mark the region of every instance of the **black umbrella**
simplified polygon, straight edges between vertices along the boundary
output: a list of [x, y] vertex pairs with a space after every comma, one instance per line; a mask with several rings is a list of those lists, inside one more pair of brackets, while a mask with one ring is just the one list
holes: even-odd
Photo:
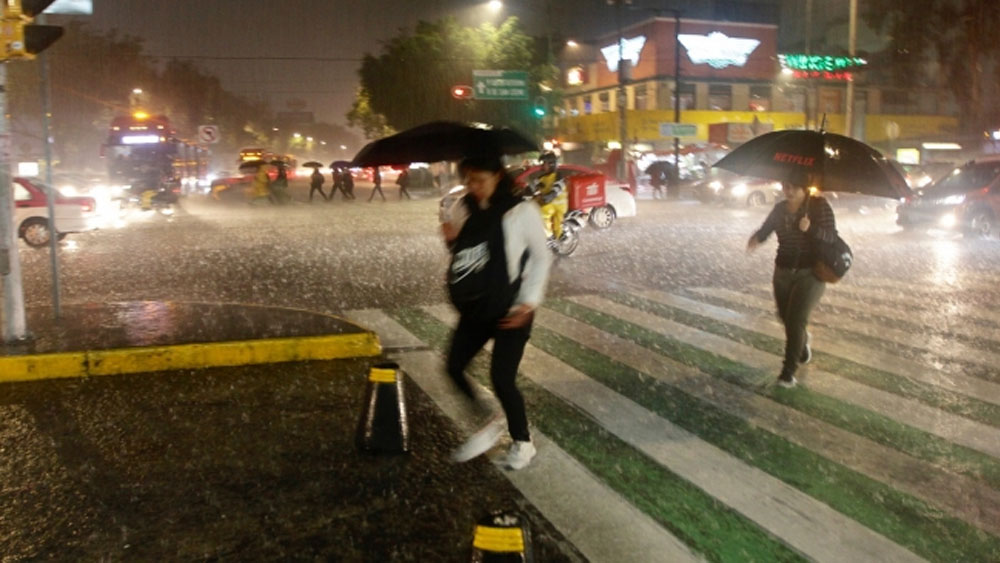
[[331, 169], [336, 169], [351, 168], [352, 166], [351, 161], [339, 160], [331, 163], [330, 166]]
[[506, 128], [490, 128], [471, 126], [456, 122], [438, 121], [421, 125], [369, 143], [357, 154], [352, 162], [353, 166], [359, 167], [457, 160], [473, 155], [516, 154], [538, 150], [537, 144], [517, 131]]
[[246, 171], [250, 169], [256, 169], [263, 165], [267, 165], [268, 162], [261, 160], [252, 160], [246, 161], [240, 163], [238, 167], [240, 171]]
[[904, 178], [881, 153], [863, 142], [847, 137], [823, 131], [795, 130], [782, 130], [763, 134], [738, 147], [713, 165], [743, 175], [789, 182], [804, 186], [815, 180], [823, 191], [855, 193], [898, 199], [909, 196], [911, 192]]
[[325, 166], [323, 164], [316, 161], [308, 161], [310, 162], [303, 163], [302, 166], [304, 167], [321, 168]]

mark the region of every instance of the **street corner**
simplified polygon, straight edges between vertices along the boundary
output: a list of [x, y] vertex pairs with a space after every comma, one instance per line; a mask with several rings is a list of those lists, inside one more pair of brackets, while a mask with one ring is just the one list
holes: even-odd
[[382, 353], [382, 344], [374, 332], [340, 317], [298, 309], [242, 304], [143, 301], [100, 304], [85, 304], [64, 306], [58, 319], [46, 308], [32, 308], [27, 312], [33, 332], [29, 342], [0, 346], [0, 382], [108, 375], [118, 375], [176, 370], [303, 361], [379, 357]]

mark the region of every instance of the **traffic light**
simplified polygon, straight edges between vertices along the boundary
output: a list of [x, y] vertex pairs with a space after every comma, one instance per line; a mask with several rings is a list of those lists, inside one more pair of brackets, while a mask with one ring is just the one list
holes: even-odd
[[541, 118], [545, 116], [547, 112], [545, 100], [543, 96], [539, 96], [535, 98], [533, 108], [533, 112], [536, 117]]
[[21, 59], [33, 59], [34, 55], [44, 50], [61, 37], [63, 33], [63, 28], [59, 26], [37, 25], [32, 23], [34, 18], [56, 0], [1, 0], [3, 4], [3, 15], [0, 24], [0, 59], [4, 60]]
[[463, 85], [457, 85], [452, 87], [451, 92], [452, 97], [460, 100], [471, 99], [473, 96], [473, 90], [471, 86]]

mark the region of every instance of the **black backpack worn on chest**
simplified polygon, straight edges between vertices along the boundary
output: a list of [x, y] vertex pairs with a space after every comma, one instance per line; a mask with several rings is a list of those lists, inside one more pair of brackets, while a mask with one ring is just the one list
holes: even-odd
[[504, 213], [513, 206], [494, 204], [483, 211], [467, 195], [464, 202], [471, 213], [454, 242], [451, 250], [452, 256], [447, 278], [449, 293], [452, 302], [461, 314], [485, 321], [490, 321], [503, 317], [511, 307], [521, 281], [509, 282], [502, 221]]

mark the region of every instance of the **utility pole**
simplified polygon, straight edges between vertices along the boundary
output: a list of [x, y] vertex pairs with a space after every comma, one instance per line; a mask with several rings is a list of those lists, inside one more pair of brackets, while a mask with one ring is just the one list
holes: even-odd
[[[42, 127], [45, 164], [45, 180], [48, 187], [47, 200], [48, 217], [55, 218], [55, 202], [58, 195], [52, 177], [52, 154], [50, 124], [51, 105], [48, 56], [44, 52], [38, 57], [40, 77], [40, 92], [42, 104]], [[54, 318], [61, 318], [60, 281], [58, 253], [58, 239], [55, 220], [53, 218], [50, 225], [50, 262], [52, 298]], [[36, 19], [39, 23], [44, 24], [44, 14], [40, 14]]]
[[[30, 60], [61, 37], [63, 29], [57, 26], [34, 24], [34, 18], [42, 13], [55, 0], [0, 0], [2, 7], [2, 20], [0, 24], [0, 275], [3, 279], [4, 305], [4, 317], [3, 338], [6, 343], [28, 339], [23, 288], [18, 250], [18, 242], [13, 222], [14, 204], [10, 166], [11, 137], [9, 130], [6, 94], [7, 88], [7, 62], [11, 60]], [[51, 237], [56, 237], [52, 194], [48, 194], [49, 206], [49, 229]]]
[[[855, 93], [853, 77], [847, 80], [846, 93], [845, 126], [845, 135], [849, 137], [853, 137], [854, 123], [854, 111]], [[856, 57], [857, 23], [857, 16], [858, 9], [857, 0], [850, 0], [849, 15], [849, 57]]]
[[10, 150], [11, 144], [6, 102], [7, 66], [5, 62], [0, 62], [0, 273], [3, 279], [4, 307], [4, 323], [3, 338], [4, 342], [13, 342], [26, 339], [28, 335], [26, 326], [25, 305], [18, 249], [18, 243], [13, 223], [13, 213], [14, 207], [10, 166]]
[[[681, 45], [679, 40], [680, 22], [680, 11], [673, 8], [674, 24], [674, 124], [680, 124], [680, 50]], [[675, 134], [673, 143], [674, 147], [674, 161], [673, 180], [675, 186], [679, 186], [680, 178], [679, 149], [679, 138]], [[675, 194], [680, 192], [676, 190]]]
[[616, 8], [616, 17], [618, 48], [618, 75], [617, 106], [619, 114], [619, 124], [620, 156], [617, 167], [617, 176], [620, 181], [627, 181], [627, 161], [628, 150], [627, 127], [627, 98], [626, 85], [630, 74], [629, 69], [630, 61], [626, 61], [624, 57], [624, 46], [621, 16], [622, 4], [631, 4], [631, 0], [608, 0], [609, 4], [614, 1]]

